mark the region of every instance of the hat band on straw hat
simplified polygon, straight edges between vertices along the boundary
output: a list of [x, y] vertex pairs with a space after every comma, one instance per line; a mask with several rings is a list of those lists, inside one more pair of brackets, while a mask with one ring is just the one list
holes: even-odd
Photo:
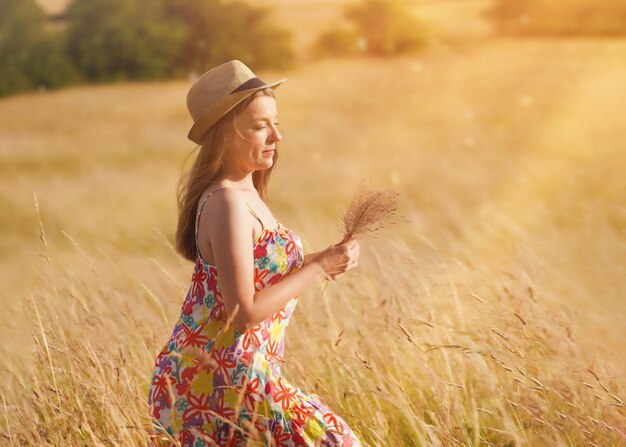
[[261, 80], [261, 79], [257, 77], [254, 77], [242, 83], [239, 87], [230, 92], [233, 93], [258, 87], [265, 85], [265, 82]]

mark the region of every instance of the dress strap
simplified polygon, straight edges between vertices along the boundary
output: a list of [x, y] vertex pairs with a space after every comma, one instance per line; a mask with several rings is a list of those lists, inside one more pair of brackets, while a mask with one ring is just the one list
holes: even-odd
[[208, 198], [214, 193], [223, 189], [227, 189], [227, 187], [223, 187], [218, 189], [217, 189], [206, 195], [201, 204], [196, 218], [195, 227], [195, 235], [196, 253], [196, 257], [201, 257], [198, 240], [198, 231], [199, 223], [202, 211]]
[[[208, 198], [214, 193], [218, 191], [223, 189], [227, 189], [229, 187], [223, 187], [218, 189], [217, 189], [206, 195], [201, 204], [196, 218], [195, 227], [195, 233], [196, 253], [196, 257], [201, 257], [198, 240], [198, 231], [199, 223], [202, 211], [205, 205]], [[246, 201], [246, 203], [249, 210], [252, 214], [260, 223], [263, 229], [266, 229], [262, 221], [250, 206]]]
[[265, 228], [265, 227], [263, 223], [256, 213], [254, 211], [246, 201], [246, 205], [247, 204], [249, 210], [252, 214], [259, 222], [261, 225], [264, 230]]

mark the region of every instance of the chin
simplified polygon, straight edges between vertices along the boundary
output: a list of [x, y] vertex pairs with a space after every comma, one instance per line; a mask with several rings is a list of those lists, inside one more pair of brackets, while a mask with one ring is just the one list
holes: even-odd
[[272, 167], [272, 163], [268, 164], [267, 163], [265, 164], [261, 164], [257, 165], [257, 167], [253, 170], [258, 171], [262, 171], [268, 169]]

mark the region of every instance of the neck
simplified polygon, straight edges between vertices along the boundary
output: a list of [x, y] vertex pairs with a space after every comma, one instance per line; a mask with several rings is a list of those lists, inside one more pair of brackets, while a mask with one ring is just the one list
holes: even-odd
[[256, 191], [253, 182], [252, 175], [252, 171], [247, 173], [229, 173], [220, 179], [218, 182], [221, 186], [228, 187], [240, 190], [247, 191]]

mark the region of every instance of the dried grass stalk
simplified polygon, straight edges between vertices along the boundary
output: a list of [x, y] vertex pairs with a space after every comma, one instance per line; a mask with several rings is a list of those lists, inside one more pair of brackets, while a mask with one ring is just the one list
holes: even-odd
[[[340, 228], [342, 232], [343, 236], [341, 243], [344, 243], [352, 237], [358, 238], [373, 234], [383, 228], [387, 222], [393, 223], [397, 223], [395, 216], [398, 206], [397, 198], [400, 193], [393, 190], [384, 190], [378, 191], [369, 188], [366, 180], [362, 180], [357, 187], [357, 190], [350, 203], [346, 212], [342, 215]], [[335, 282], [334, 276], [326, 276], [324, 285], [323, 294], [330, 279]]]
[[389, 222], [396, 223], [395, 216], [398, 206], [397, 197], [400, 193], [393, 190], [386, 190], [378, 191], [370, 189], [364, 179], [359, 184], [356, 192], [347, 210], [341, 218], [341, 225], [343, 236], [342, 243], [353, 237], [361, 237], [369, 234], [373, 234], [384, 227], [384, 223]]

